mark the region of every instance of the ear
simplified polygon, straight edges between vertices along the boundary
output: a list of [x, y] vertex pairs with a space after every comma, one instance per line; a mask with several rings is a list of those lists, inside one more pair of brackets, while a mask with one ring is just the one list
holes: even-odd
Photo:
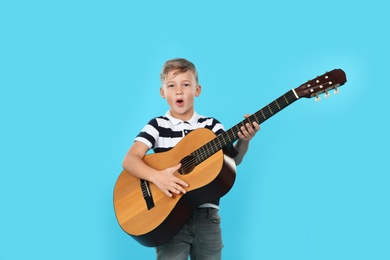
[[160, 93], [161, 97], [165, 99], [165, 95], [164, 88], [162, 87], [160, 87]]
[[196, 88], [195, 96], [198, 97], [201, 93], [202, 88], [201, 87], [199, 84]]

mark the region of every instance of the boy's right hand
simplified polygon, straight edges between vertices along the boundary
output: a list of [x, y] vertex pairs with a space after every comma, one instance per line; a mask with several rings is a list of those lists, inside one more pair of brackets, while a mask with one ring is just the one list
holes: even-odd
[[187, 183], [180, 179], [175, 176], [174, 173], [175, 172], [179, 170], [181, 166], [181, 164], [176, 165], [178, 166], [171, 167], [159, 172], [159, 173], [154, 176], [154, 178], [153, 183], [164, 193], [168, 196], [171, 197], [175, 194], [181, 194], [179, 193], [185, 194], [186, 192], [187, 191], [183, 188], [189, 186]]

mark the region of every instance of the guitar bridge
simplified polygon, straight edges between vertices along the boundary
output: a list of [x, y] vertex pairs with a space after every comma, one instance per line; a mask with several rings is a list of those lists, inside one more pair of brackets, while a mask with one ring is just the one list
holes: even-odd
[[144, 199], [146, 203], [147, 209], [150, 210], [155, 206], [151, 192], [151, 191], [150, 187], [149, 182], [146, 181], [141, 179], [140, 181], [140, 185]]

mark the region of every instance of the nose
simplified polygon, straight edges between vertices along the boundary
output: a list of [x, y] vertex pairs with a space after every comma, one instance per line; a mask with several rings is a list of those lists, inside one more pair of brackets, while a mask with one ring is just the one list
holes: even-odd
[[183, 94], [183, 91], [181, 87], [179, 85], [176, 89], [176, 95], [180, 95]]

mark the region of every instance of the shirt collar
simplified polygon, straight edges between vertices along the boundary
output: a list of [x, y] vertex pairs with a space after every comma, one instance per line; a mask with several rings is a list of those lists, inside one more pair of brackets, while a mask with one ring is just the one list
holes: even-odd
[[[165, 115], [165, 117], [166, 117], [170, 120], [173, 125], [177, 125], [184, 122], [183, 120], [179, 119], [176, 118], [172, 116], [169, 110], [168, 110]], [[186, 122], [195, 127], [198, 122], [198, 120], [200, 117], [194, 110], [193, 116], [187, 121]]]

